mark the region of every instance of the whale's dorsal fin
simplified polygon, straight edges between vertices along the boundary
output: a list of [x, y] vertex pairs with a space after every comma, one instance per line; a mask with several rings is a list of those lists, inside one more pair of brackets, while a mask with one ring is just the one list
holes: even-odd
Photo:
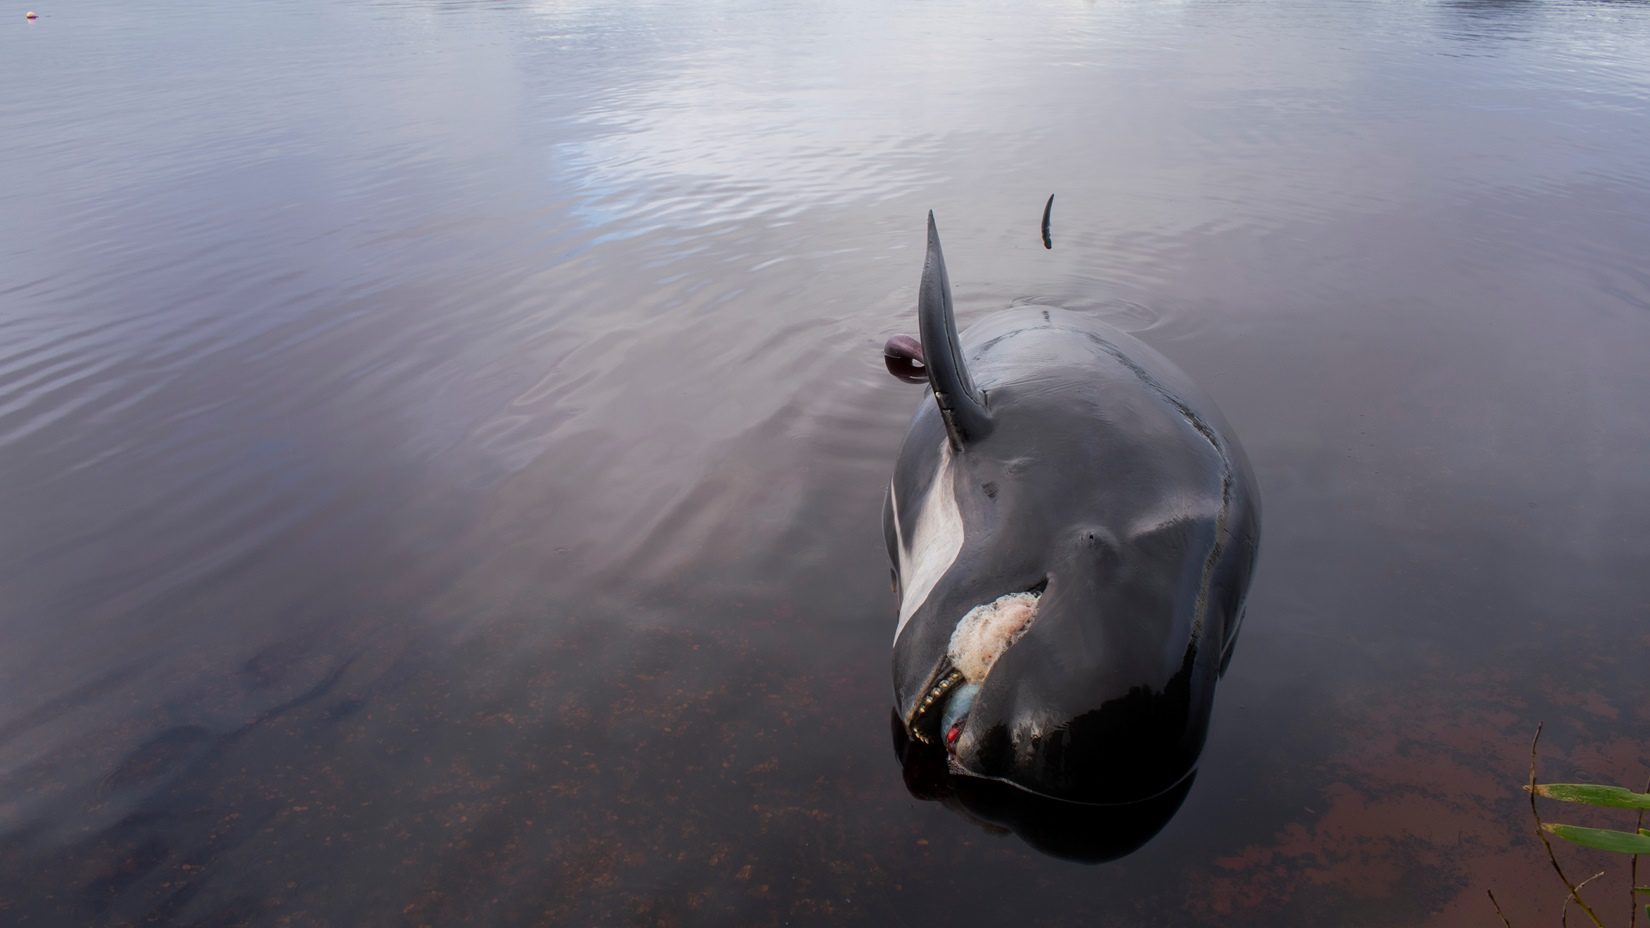
[[953, 309], [951, 290], [934, 217], [931, 210], [928, 217], [927, 253], [919, 293], [919, 330], [929, 383], [953, 447], [960, 452], [969, 441], [980, 439], [989, 431], [991, 423], [984, 397], [971, 379], [960, 345]]

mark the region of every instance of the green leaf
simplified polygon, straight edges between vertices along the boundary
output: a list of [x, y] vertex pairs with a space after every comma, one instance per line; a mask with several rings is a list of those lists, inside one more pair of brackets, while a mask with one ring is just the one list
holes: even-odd
[[1630, 854], [1650, 854], [1650, 833], [1632, 833], [1554, 823], [1544, 823], [1542, 827], [1547, 831], [1573, 843], [1593, 849]]
[[1645, 894], [1650, 895], [1650, 884], [1645, 886], [1638, 886], [1634, 887], [1634, 892], [1638, 894]]
[[1536, 785], [1535, 790], [1536, 795], [1560, 801], [1585, 803], [1590, 805], [1611, 808], [1650, 809], [1650, 793], [1638, 793], [1622, 787], [1587, 784], [1573, 784], [1557, 783]]

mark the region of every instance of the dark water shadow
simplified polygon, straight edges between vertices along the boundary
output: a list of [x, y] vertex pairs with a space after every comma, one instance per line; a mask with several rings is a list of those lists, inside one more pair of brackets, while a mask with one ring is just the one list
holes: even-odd
[[917, 799], [937, 802], [968, 821], [996, 834], [1012, 833], [1036, 851], [1051, 857], [1091, 865], [1117, 860], [1139, 850], [1166, 826], [1182, 805], [1195, 779], [1195, 771], [1164, 793], [1140, 802], [1112, 805], [1084, 805], [1042, 797], [1003, 783], [949, 773], [944, 752], [910, 740], [896, 712], [890, 715], [895, 756], [900, 760], [906, 789]]

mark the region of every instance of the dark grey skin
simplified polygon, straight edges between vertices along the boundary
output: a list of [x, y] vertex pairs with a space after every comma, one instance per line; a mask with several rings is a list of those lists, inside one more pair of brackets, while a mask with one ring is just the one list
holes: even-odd
[[[922, 353], [932, 397], [922, 402], [900, 453], [884, 515], [885, 533], [902, 597], [900, 525], [909, 537], [946, 454], [964, 538], [960, 552], [896, 636], [893, 658], [896, 710], [912, 738], [945, 752], [952, 773], [998, 780], [1044, 796], [1085, 803], [1130, 803], [1164, 793], [1192, 773], [1207, 732], [1215, 687], [1237, 635], [1258, 542], [1258, 499], [1249, 464], [1216, 406], [1170, 361], [1132, 336], [1083, 314], [1025, 306], [995, 313], [958, 335], [938, 233], [930, 213], [928, 251], [919, 298]], [[945, 653], [953, 630], [968, 610], [1005, 594], [1041, 589], [1035, 621], [994, 665], [950, 744], [938, 728], [941, 712], [922, 708], [922, 700], [952, 669]]]

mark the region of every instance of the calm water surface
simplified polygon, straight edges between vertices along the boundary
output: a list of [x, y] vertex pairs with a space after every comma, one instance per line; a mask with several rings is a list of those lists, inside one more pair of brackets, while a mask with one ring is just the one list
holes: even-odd
[[[0, 15], [0, 870], [0, 920], [9, 925], [793, 924], [1316, 925], [1497, 924], [1483, 892], [1493, 888], [1517, 924], [1551, 924], [1561, 900], [1521, 804], [1530, 732], [1544, 719], [1548, 774], [1639, 783], [1650, 758], [1650, 6], [1627, 2], [905, 3], [260, 2], [241, 5], [38, 0], [39, 21]], [[1136, 854], [1097, 866], [1046, 856], [1023, 837], [907, 793], [889, 740], [891, 596], [878, 516], [893, 457], [921, 392], [882, 371], [882, 340], [912, 329], [925, 211], [937, 210], [964, 321], [1019, 300], [1062, 304], [1113, 319], [1180, 363], [1218, 400], [1253, 458], [1266, 505], [1265, 540], [1244, 636], [1221, 691], [1201, 771], [1178, 816]], [[1054, 250], [1041, 248], [1036, 219], [1054, 192]], [[1598, 903], [1624, 919], [1624, 892]]]

